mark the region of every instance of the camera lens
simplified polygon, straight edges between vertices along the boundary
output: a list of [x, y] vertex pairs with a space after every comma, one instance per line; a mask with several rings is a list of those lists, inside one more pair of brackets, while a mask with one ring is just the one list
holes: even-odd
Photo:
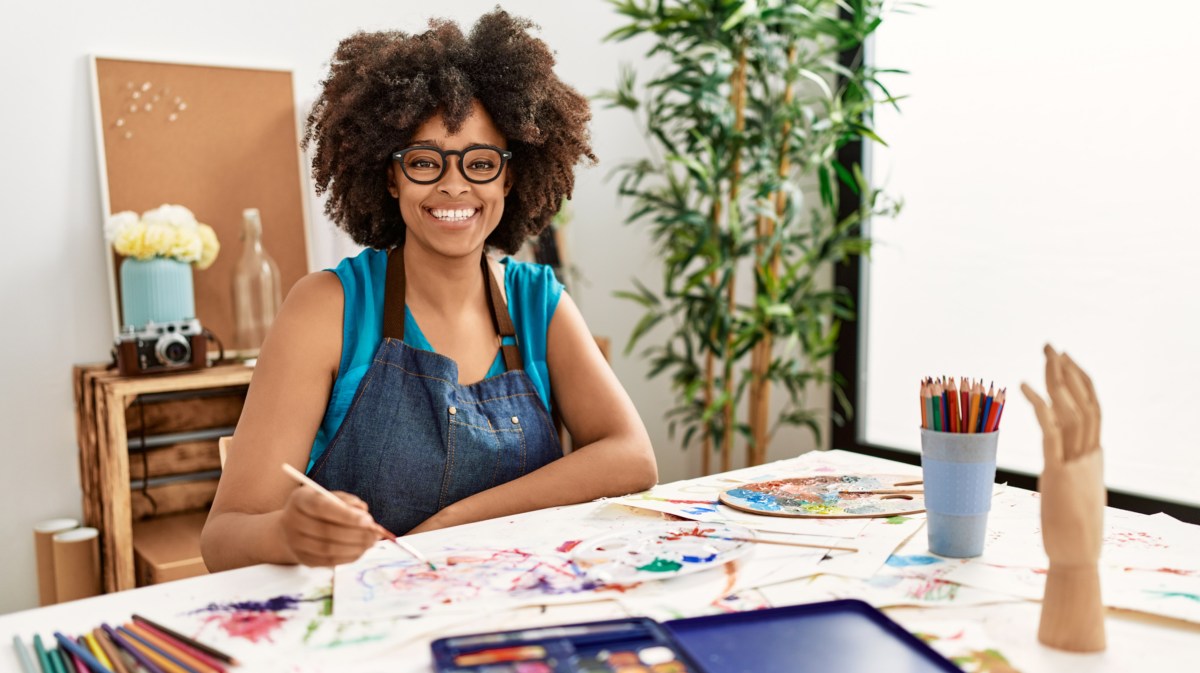
[[168, 366], [173, 366], [187, 364], [191, 358], [191, 348], [189, 342], [178, 333], [172, 333], [159, 338], [155, 347], [156, 354], [161, 364]]

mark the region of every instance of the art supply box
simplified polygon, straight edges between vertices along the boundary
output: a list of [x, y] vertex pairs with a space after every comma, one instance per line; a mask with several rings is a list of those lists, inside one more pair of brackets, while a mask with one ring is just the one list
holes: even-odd
[[644, 617], [443, 638], [431, 643], [437, 673], [760, 673], [764, 671], [903, 671], [907, 673], [960, 673], [960, 669], [870, 605], [857, 599], [820, 603], [659, 622]]

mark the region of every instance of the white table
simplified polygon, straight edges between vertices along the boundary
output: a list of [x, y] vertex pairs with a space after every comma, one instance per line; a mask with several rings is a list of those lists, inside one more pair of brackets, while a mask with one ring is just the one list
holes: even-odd
[[[180, 619], [195, 625], [219, 620], [219, 614], [202, 611], [208, 605], [291, 594], [302, 599], [297, 610], [281, 612], [281, 624], [249, 637], [212, 641], [206, 636], [219, 633], [216, 624], [200, 632], [202, 639], [229, 650], [244, 662], [243, 670], [330, 671], [431, 671], [429, 642], [445, 635], [622, 617], [639, 608], [621, 600], [619, 592], [596, 594], [594, 602], [497, 610], [483, 609], [465, 613], [350, 625], [336, 619], [315, 616], [321, 603], [321, 588], [330, 586], [331, 570], [262, 565], [0, 616], [0, 671], [20, 670], [10, 644], [15, 633], [29, 643], [36, 632], [45, 640], [56, 630], [79, 634], [106, 622], [116, 625], [137, 612], [178, 625]], [[886, 612], [905, 627], [933, 638], [932, 645], [949, 656], [961, 657], [965, 670], [1010, 670], [980, 667], [990, 650], [1002, 653], [1015, 670], [1027, 673], [1042, 671], [1126, 672], [1140, 670], [1174, 670], [1200, 653], [1200, 624], [1110, 609], [1107, 620], [1109, 647], [1103, 654], [1073, 655], [1045, 648], [1035, 640], [1040, 604], [1029, 600], [994, 605], [886, 608]], [[459, 546], [487, 538], [511, 540], [511, 544], [601, 516], [610, 527], [626, 520], [633, 526], [662, 516], [602, 501], [529, 513], [410, 537], [412, 544], [426, 550], [449, 544]], [[776, 464], [789, 469], [816, 467], [919, 475], [918, 467], [837, 451], [810, 454]], [[725, 609], [761, 607], [764, 595], [792, 595], [799, 602], [825, 599], [821, 592], [804, 593], [813, 580], [801, 579], [774, 589], [744, 592], [745, 600], [729, 602]], [[672, 597], [668, 591], [655, 600], [689, 602], [682, 596]], [[743, 561], [745, 570], [754, 569], [755, 555]], [[708, 478], [738, 479], [737, 472]], [[914, 542], [925, 535], [923, 531], [913, 535]]]

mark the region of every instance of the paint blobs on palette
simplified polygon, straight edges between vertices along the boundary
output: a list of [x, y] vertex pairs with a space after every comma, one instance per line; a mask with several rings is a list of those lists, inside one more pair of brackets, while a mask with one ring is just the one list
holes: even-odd
[[892, 519], [924, 511], [924, 496], [919, 485], [913, 485], [914, 477], [901, 475], [868, 475], [843, 474], [839, 475], [816, 475], [756, 482], [729, 489], [721, 493], [720, 502], [736, 509], [753, 513], [775, 516], [810, 518], [859, 518], [878, 517]]
[[627, 530], [614, 532], [584, 541], [573, 550], [572, 559], [587, 576], [605, 584], [623, 584], [660, 579], [720, 566], [747, 553], [755, 536], [753, 530], [733, 524], [700, 524], [689, 522], [661, 522]]

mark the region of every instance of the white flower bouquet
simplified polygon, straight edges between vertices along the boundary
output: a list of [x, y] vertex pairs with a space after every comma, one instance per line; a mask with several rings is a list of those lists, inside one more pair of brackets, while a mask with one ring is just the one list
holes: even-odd
[[198, 222], [192, 212], [184, 206], [164, 204], [139, 216], [134, 211], [124, 211], [111, 215], [106, 221], [105, 236], [118, 254], [142, 260], [160, 257], [193, 264], [200, 270], [206, 269], [215, 261], [220, 249], [220, 244], [213, 229], [208, 225]]

